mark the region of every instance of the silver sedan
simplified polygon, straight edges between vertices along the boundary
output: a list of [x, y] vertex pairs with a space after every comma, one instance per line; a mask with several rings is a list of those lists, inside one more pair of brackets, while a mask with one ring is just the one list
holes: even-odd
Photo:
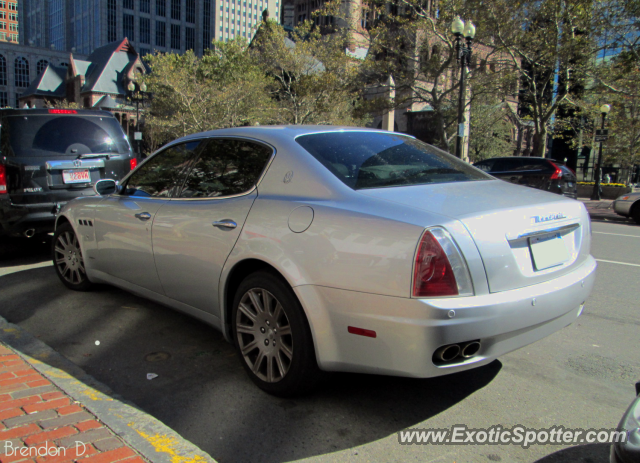
[[95, 186], [98, 196], [70, 201], [58, 215], [53, 245], [54, 267], [62, 282], [73, 290], [87, 290], [95, 283], [108, 283], [187, 313], [219, 329], [236, 348], [250, 379], [267, 392], [284, 396], [308, 391], [326, 371], [344, 371], [429, 378], [485, 365], [500, 356], [542, 338], [573, 322], [581, 313], [594, 282], [596, 263], [590, 253], [590, 222], [585, 207], [578, 201], [500, 181], [436, 148], [399, 133], [343, 127], [288, 126], [235, 128], [191, 135], [172, 142], [150, 157], [120, 183], [104, 179]]
[[640, 192], [635, 192], [633, 193], [628, 193], [617, 198], [613, 203], [613, 210], [619, 215], [626, 217], [630, 217], [638, 224], [640, 224]]

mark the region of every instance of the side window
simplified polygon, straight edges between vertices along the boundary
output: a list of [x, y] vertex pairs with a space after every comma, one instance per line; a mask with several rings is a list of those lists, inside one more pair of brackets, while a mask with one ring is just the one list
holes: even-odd
[[201, 143], [201, 140], [173, 146], [155, 155], [141, 166], [128, 180], [123, 194], [130, 196], [155, 197], [170, 197], [174, 188], [182, 184], [186, 169], [193, 158], [196, 150]]
[[550, 163], [542, 159], [531, 159], [523, 161], [523, 166], [518, 169], [520, 170], [533, 171], [552, 172], [555, 170]]
[[474, 168], [475, 167], [485, 172], [489, 172], [494, 161], [490, 160], [486, 160], [488, 161], [484, 161], [474, 164]]
[[506, 172], [511, 171], [518, 170], [523, 162], [519, 159], [512, 159], [507, 158], [501, 159], [496, 160], [490, 172]]
[[244, 193], [252, 188], [258, 180], [272, 154], [273, 150], [265, 146], [251, 141], [234, 139], [214, 139], [209, 140], [202, 150], [198, 159], [191, 170], [179, 197], [184, 198], [198, 198], [221, 197]]

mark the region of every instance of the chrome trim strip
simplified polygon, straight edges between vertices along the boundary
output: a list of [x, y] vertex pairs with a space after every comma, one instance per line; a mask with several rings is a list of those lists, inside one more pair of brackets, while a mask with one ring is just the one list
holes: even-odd
[[570, 232], [580, 227], [580, 223], [576, 223], [568, 225], [541, 230], [526, 233], [519, 235], [516, 239], [511, 239], [508, 241], [513, 241], [519, 239], [529, 238], [533, 237], [546, 235], [550, 233], [559, 232], [561, 233]]
[[77, 169], [105, 168], [105, 163], [103, 159], [92, 159], [80, 160], [81, 162], [79, 166], [75, 165], [79, 160], [73, 159], [75, 160], [55, 161], [47, 161], [45, 165], [47, 170]]

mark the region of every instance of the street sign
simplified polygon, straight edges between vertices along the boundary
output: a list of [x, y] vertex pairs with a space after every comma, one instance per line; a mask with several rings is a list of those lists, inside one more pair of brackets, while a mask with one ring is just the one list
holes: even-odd
[[608, 129], [597, 129], [596, 132], [594, 141], [597, 142], [603, 142], [607, 140], [608, 139], [609, 131]]
[[142, 138], [142, 132], [134, 132], [134, 140], [142, 140], [143, 136]]

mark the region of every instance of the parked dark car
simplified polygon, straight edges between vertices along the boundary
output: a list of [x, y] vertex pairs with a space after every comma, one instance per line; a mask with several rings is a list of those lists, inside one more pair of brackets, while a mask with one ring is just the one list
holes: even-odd
[[94, 195], [93, 186], [98, 180], [108, 178], [120, 180], [136, 166], [137, 162], [130, 145], [118, 121], [110, 112], [98, 110], [41, 109], [2, 109], [0, 115], [0, 235], [22, 235], [30, 237], [38, 233], [53, 232], [55, 217], [60, 208], [70, 200], [79, 196]]
[[637, 396], [625, 413], [616, 430], [626, 434], [624, 441], [618, 442], [614, 442], [611, 447], [610, 458], [610, 463], [636, 463], [640, 461], [640, 380], [635, 387]]
[[577, 181], [575, 173], [562, 162], [550, 159], [535, 157], [503, 157], [487, 159], [476, 163], [473, 165], [495, 177], [515, 184], [527, 186], [577, 199]]

